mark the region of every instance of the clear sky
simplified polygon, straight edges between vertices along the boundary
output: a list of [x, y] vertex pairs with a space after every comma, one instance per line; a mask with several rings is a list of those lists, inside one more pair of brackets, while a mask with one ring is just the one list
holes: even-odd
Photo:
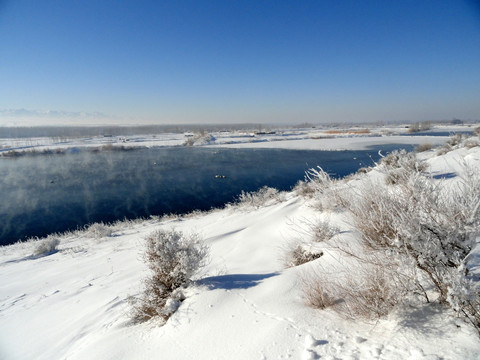
[[38, 124], [56, 116], [68, 124], [94, 118], [100, 123], [203, 123], [255, 122], [269, 123], [392, 121], [415, 121], [449, 119], [480, 119], [480, 5], [474, 0], [399, 0], [235, 1], [197, 0], [193, 1], [83, 0], [0, 0], [0, 125], [19, 123], [21, 117], [30, 117]]

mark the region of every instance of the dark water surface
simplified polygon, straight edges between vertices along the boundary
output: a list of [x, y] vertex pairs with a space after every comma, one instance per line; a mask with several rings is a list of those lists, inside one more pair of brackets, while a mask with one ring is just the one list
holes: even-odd
[[[0, 244], [3, 245], [34, 236], [42, 237], [50, 233], [72, 230], [93, 222], [111, 222], [119, 219], [144, 217], [169, 213], [184, 213], [197, 209], [204, 210], [223, 205], [234, 200], [241, 191], [254, 191], [265, 185], [288, 191], [298, 180], [303, 180], [306, 169], [320, 165], [333, 176], [342, 177], [355, 171], [362, 166], [369, 166], [379, 159], [378, 149], [385, 153], [400, 148], [412, 149], [410, 145], [387, 145], [373, 148], [367, 151], [309, 151], [266, 149], [233, 149], [187, 148], [180, 147], [168, 148], [139, 149], [127, 151], [103, 151], [95, 153], [83, 151], [58, 155], [48, 155], [24, 156], [16, 158], [0, 158]], [[221, 175], [226, 177], [216, 179], [215, 175]]]

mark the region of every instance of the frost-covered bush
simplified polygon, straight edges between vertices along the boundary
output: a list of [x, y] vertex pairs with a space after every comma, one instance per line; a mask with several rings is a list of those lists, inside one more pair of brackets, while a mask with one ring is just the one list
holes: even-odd
[[[470, 254], [479, 241], [480, 217], [480, 171], [465, 167], [462, 172], [465, 176], [447, 180], [436, 180], [424, 173], [425, 165], [417, 161], [414, 154], [395, 152], [383, 159], [377, 169], [394, 180], [385, 182], [372, 180], [355, 187], [355, 191], [346, 193], [353, 222], [359, 233], [358, 243], [345, 242], [338, 236], [326, 241], [329, 249], [334, 249], [340, 257], [349, 256], [349, 268], [337, 269], [335, 274], [342, 272], [347, 275], [330, 277], [323, 274], [311, 277], [310, 285], [304, 292], [310, 304], [321, 307], [328, 304], [338, 311], [352, 317], [356, 316], [371, 319], [385, 315], [399, 303], [415, 299], [429, 302], [436, 301], [453, 309], [480, 330], [480, 275], [471, 269]], [[322, 189], [323, 193], [328, 193], [328, 189]]]
[[317, 259], [323, 256], [323, 252], [317, 248], [308, 245], [308, 244], [292, 242], [288, 245], [284, 255], [284, 264], [286, 268], [298, 266]]
[[282, 200], [281, 193], [277, 189], [265, 186], [254, 192], [246, 192], [242, 191], [237, 200], [236, 204], [240, 206], [250, 207], [257, 208], [264, 206], [271, 205], [275, 204]]
[[480, 146], [480, 139], [477, 137], [471, 137], [463, 141], [463, 146], [464, 146], [469, 149], [479, 146]]
[[305, 180], [297, 182], [297, 183], [293, 190], [299, 195], [307, 198], [311, 198], [319, 195], [324, 193], [324, 191], [330, 188], [334, 182], [330, 175], [320, 167], [315, 168], [311, 168], [305, 172]]
[[311, 186], [310, 185], [308, 181], [305, 181], [299, 180], [294, 187], [293, 190], [296, 194], [305, 198], [312, 198], [315, 194], [315, 188]]
[[99, 223], [95, 223], [90, 225], [86, 228], [86, 234], [87, 234], [97, 239], [98, 239], [105, 237], [111, 237], [114, 231], [112, 226], [107, 225], [102, 222]]
[[447, 141], [444, 146], [440, 147], [437, 151], [437, 155], [443, 155], [453, 150], [464, 147], [469, 148], [469, 149], [480, 145], [480, 140], [479, 142], [478, 135], [479, 134], [475, 134], [475, 129], [473, 134], [477, 136], [470, 136], [468, 137], [461, 134], [456, 134], [450, 137]]
[[144, 280], [144, 290], [141, 296], [133, 300], [134, 312], [133, 316], [135, 321], [146, 321], [153, 317], [159, 317], [165, 321], [175, 312], [185, 298], [183, 292], [201, 267], [205, 265], [208, 251], [207, 247], [201, 243], [198, 235], [193, 234], [188, 236], [174, 230], [157, 230], [146, 237], [144, 259], [150, 271], [150, 276]]
[[431, 129], [431, 122], [427, 121], [423, 122], [418, 122], [411, 124], [408, 131], [409, 133], [413, 133], [422, 131], [426, 131]]
[[401, 288], [397, 287], [391, 278], [389, 272], [379, 266], [368, 265], [364, 265], [346, 274], [330, 274], [314, 273], [304, 277], [303, 282], [304, 286], [303, 291], [308, 304], [313, 307], [318, 309], [331, 308], [343, 316], [354, 319], [360, 318], [370, 320], [375, 320], [388, 314], [401, 300], [404, 294]]
[[306, 239], [298, 240], [292, 240], [283, 250], [284, 256], [284, 264], [286, 268], [297, 266], [317, 259], [323, 256], [323, 252], [322, 247], [319, 243], [325, 242], [329, 240], [339, 232], [339, 229], [331, 225], [329, 221], [324, 220], [310, 221], [304, 220], [298, 225], [294, 227], [295, 231], [302, 235], [306, 235], [311, 240], [307, 241]]
[[38, 257], [42, 256], [46, 256], [54, 253], [58, 250], [57, 248], [60, 243], [60, 240], [56, 237], [52, 236], [48, 236], [48, 237], [36, 241], [36, 245], [33, 252], [33, 256]]
[[430, 143], [422, 143], [417, 146], [415, 150], [418, 152], [424, 152], [432, 149], [433, 147], [434, 146]]
[[314, 242], [324, 242], [329, 240], [337, 234], [339, 233], [339, 229], [336, 227], [331, 225], [329, 221], [323, 220], [319, 220], [310, 224], [310, 229], [312, 233]]
[[[458, 307], [463, 301], [455, 301], [463, 297], [465, 292], [477, 300], [470, 302], [478, 305], [479, 295], [478, 289], [471, 291], [461, 283], [466, 285], [468, 256], [475, 245], [480, 223], [480, 175], [473, 171], [467, 171], [467, 176], [454, 187], [446, 187], [442, 183], [429, 178], [417, 170], [410, 168], [403, 176], [403, 181], [391, 186], [370, 188], [360, 193], [351, 209], [356, 225], [362, 236], [363, 243], [368, 250], [378, 253], [384, 253], [402, 260], [401, 266], [413, 267], [417, 272], [413, 281], [415, 289], [423, 293], [428, 302], [433, 298], [427, 294], [427, 289], [437, 295], [439, 303]], [[462, 311], [470, 320], [471, 316], [466, 314], [467, 310], [463, 307]], [[475, 325], [480, 329], [480, 318]]]
[[449, 152], [453, 150], [452, 146], [448, 144], [445, 144], [445, 145], [438, 148], [436, 152], [436, 155], [439, 156], [444, 155]]
[[306, 171], [305, 177], [308, 182], [310, 187], [312, 187], [317, 194], [323, 194], [326, 190], [330, 188], [334, 182], [334, 181], [327, 172], [322, 169], [319, 165], [317, 168], [312, 168]]
[[446, 144], [450, 145], [452, 147], [458, 146], [462, 141], [464, 138], [462, 134], [460, 133], [453, 135], [447, 140]]
[[427, 166], [425, 162], [419, 161], [414, 153], [408, 153], [403, 149], [399, 151], [396, 150], [381, 159], [379, 163], [381, 171], [383, 171], [386, 175], [386, 180], [388, 184], [395, 184], [401, 181], [404, 181], [409, 174], [413, 172], [422, 172], [426, 170]]
[[308, 198], [314, 198], [316, 201], [315, 208], [320, 211], [327, 210], [337, 210], [343, 208], [347, 205], [344, 200], [346, 199], [338, 194], [346, 189], [343, 184], [333, 178], [324, 170], [319, 166], [316, 168], [312, 168], [306, 171], [304, 181], [299, 181], [293, 190], [299, 195]]
[[206, 145], [211, 143], [215, 141], [215, 137], [210, 134], [204, 132], [200, 132], [189, 138], [184, 142], [184, 146]]

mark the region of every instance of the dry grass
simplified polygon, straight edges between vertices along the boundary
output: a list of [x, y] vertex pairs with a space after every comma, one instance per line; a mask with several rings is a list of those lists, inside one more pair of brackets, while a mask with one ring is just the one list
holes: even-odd
[[420, 144], [415, 148], [416, 152], [423, 152], [431, 150], [433, 147], [434, 146], [430, 143], [422, 143], [424, 144]]
[[373, 320], [377, 320], [387, 315], [402, 300], [403, 294], [394, 284], [396, 283], [389, 278], [389, 272], [379, 267], [371, 265], [367, 266], [364, 265], [346, 274], [340, 279], [337, 273], [330, 275], [318, 272], [302, 277], [303, 288], [303, 292], [308, 305], [318, 309], [330, 308], [342, 316], [352, 319]]
[[335, 298], [332, 294], [331, 288], [331, 283], [328, 282], [325, 277], [321, 277], [317, 274], [313, 275], [309, 275], [305, 274], [301, 279], [302, 283], [302, 288], [307, 304], [313, 308], [322, 310], [328, 308], [332, 307], [335, 303]]
[[371, 133], [370, 129], [364, 128], [366, 129], [355, 129], [337, 130], [328, 130], [324, 132], [327, 134], [351, 134], [356, 135], [365, 134], [369, 134]]

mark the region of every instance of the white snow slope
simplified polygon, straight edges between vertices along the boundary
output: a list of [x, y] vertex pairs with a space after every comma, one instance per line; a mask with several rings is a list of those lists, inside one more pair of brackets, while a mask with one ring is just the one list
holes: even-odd
[[[233, 206], [203, 214], [196, 214], [180, 218], [143, 220], [110, 226], [114, 233], [103, 237], [93, 231], [77, 232], [60, 236], [58, 251], [43, 257], [31, 257], [37, 242], [20, 243], [0, 248], [0, 359], [103, 359], [352, 359], [478, 359], [480, 355], [480, 340], [475, 330], [461, 320], [434, 305], [400, 310], [374, 323], [348, 320], [331, 310], [314, 310], [307, 305], [302, 290], [302, 275], [319, 260], [285, 270], [282, 260], [285, 244], [303, 235], [299, 229], [306, 221], [324, 217], [331, 218], [347, 237], [352, 229], [339, 212], [321, 213], [313, 207], [312, 201], [291, 192], [280, 196], [280, 200], [259, 207]], [[147, 274], [147, 266], [142, 262], [143, 240], [146, 235], [159, 228], [199, 233], [210, 248], [210, 262], [187, 292], [187, 298], [164, 326], [157, 319], [141, 324], [133, 324], [130, 319], [131, 307], [127, 298], [142, 291], [142, 280]], [[434, 156], [434, 151], [422, 154], [431, 165], [431, 172], [450, 172], [459, 170], [451, 167], [463, 161], [480, 168], [480, 147], [456, 149], [440, 157]]]

